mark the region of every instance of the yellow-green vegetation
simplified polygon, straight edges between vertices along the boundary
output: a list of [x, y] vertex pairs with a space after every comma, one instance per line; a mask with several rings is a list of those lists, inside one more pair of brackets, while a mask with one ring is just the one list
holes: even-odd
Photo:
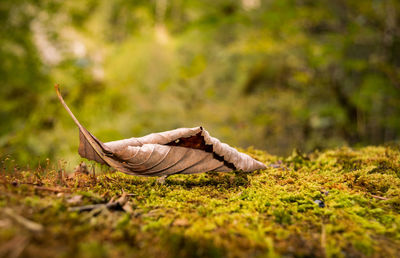
[[[398, 146], [356, 148], [345, 148], [312, 153], [307, 155], [296, 152], [285, 158], [270, 155], [262, 151], [250, 149], [246, 152], [269, 165], [268, 169], [252, 173], [236, 172], [170, 176], [162, 186], [153, 178], [141, 178], [110, 171], [97, 172], [97, 176], [78, 173], [67, 175], [58, 166], [49, 164], [36, 169], [15, 169], [10, 160], [3, 160], [0, 189], [0, 256], [20, 255], [34, 257], [167, 257], [274, 257], [278, 256], [359, 257], [369, 256], [380, 257], [394, 257], [400, 253], [400, 150]], [[110, 202], [124, 193], [128, 193], [128, 209], [118, 211], [103, 209], [80, 213], [70, 210], [71, 207]]]

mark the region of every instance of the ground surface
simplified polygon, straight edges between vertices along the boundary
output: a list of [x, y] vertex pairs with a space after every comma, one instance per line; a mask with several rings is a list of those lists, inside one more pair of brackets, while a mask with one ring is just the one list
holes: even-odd
[[[67, 175], [59, 170], [60, 164], [55, 166], [48, 164], [33, 170], [21, 170], [14, 167], [10, 159], [3, 160], [0, 180], [0, 257], [133, 257], [245, 257], [308, 256], [327, 257], [400, 257], [400, 152], [397, 146], [385, 147], [370, 147], [356, 150], [347, 148], [306, 155], [297, 153], [285, 158], [275, 157], [261, 151], [247, 150], [249, 154], [269, 165], [268, 169], [253, 173], [215, 173], [173, 176], [167, 179], [164, 185], [158, 184], [154, 178], [140, 178], [112, 172], [100, 173], [98, 167], [96, 177], [82, 173]], [[82, 207], [83, 205], [109, 203], [109, 209], [100, 205], [93, 207]]]

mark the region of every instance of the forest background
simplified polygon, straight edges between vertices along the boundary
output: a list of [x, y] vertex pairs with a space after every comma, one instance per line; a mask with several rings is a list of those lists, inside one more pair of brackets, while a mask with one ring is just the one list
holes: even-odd
[[60, 1], [38, 0], [1, 0], [0, 8], [0, 157], [11, 155], [20, 164], [37, 163], [47, 158], [77, 161], [78, 130], [56, 98], [53, 85], [59, 82], [66, 101], [85, 127], [104, 142], [182, 127], [204, 126], [212, 135], [234, 146], [243, 147], [251, 146], [279, 155], [288, 154], [295, 148], [305, 151], [348, 145], [352, 146], [398, 142], [400, 138], [400, 2], [393, 0], [350, 1], [338, 0], [311, 1], [307, 0], [244, 0], [240, 1], [220, 0], [160, 0], [146, 1], [102, 0]]

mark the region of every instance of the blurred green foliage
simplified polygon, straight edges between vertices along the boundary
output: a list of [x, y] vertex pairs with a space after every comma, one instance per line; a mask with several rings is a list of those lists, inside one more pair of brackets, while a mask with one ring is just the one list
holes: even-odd
[[215, 136], [235, 146], [254, 146], [278, 154], [286, 153], [294, 147], [307, 151], [340, 145], [373, 144], [399, 140], [400, 124], [400, 7], [399, 1], [287, 0], [196, 1], [170, 0], [136, 1], [95, 1], [3, 0], [0, 4], [0, 155], [12, 154], [18, 161], [26, 162], [45, 157], [73, 160], [77, 158], [76, 149], [78, 144], [77, 129], [56, 99], [52, 84], [59, 83], [68, 103], [81, 121], [93, 134], [104, 141], [143, 135], [151, 132], [202, 125]]

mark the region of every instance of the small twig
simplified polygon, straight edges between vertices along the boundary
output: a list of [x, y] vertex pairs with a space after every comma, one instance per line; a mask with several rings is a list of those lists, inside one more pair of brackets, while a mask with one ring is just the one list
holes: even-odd
[[372, 197], [380, 200], [389, 200], [389, 198], [375, 195], [371, 195]]
[[112, 181], [112, 182], [116, 182], [118, 181], [114, 179], [107, 176], [105, 176], [106, 179]]
[[138, 194], [129, 193], [129, 194], [126, 195], [128, 196], [137, 196]]
[[35, 232], [39, 232], [43, 231], [43, 226], [40, 224], [27, 219], [19, 215], [9, 208], [6, 208], [3, 210], [5, 215], [7, 215], [16, 222], [23, 226], [29, 230]]
[[117, 202], [112, 202], [114, 203], [104, 204], [96, 204], [88, 205], [73, 207], [69, 208], [69, 211], [76, 212], [84, 212], [91, 211], [95, 209], [108, 208], [106, 209], [113, 210], [118, 210], [123, 211], [122, 206]]
[[67, 188], [56, 188], [48, 187], [40, 186], [36, 186], [33, 188], [40, 190], [48, 191], [53, 192], [57, 192], [55, 193], [62, 192], [68, 192], [71, 190]]
[[17, 185], [24, 184], [34, 186], [40, 186], [44, 185], [42, 183], [26, 182], [13, 181], [11, 184], [14, 186], [19, 186]]
[[115, 202], [116, 197], [114, 196], [112, 197], [111, 198], [108, 202], [109, 203], [111, 203]]
[[128, 199], [128, 195], [124, 192], [120, 198], [115, 201], [110, 201], [109, 203], [105, 204], [96, 204], [80, 206], [72, 207], [69, 208], [69, 211], [76, 212], [80, 212], [78, 213], [90, 211], [97, 209], [101, 210], [102, 208], [106, 208], [109, 210], [124, 211], [124, 205], [127, 203]]
[[68, 188], [64, 188], [48, 187], [42, 186], [42, 184], [41, 183], [37, 184], [39, 183], [21, 182], [12, 182], [13, 186], [17, 186], [21, 184], [29, 185], [34, 187], [34, 189], [53, 192], [59, 193], [57, 192], [70, 192], [70, 189]]

